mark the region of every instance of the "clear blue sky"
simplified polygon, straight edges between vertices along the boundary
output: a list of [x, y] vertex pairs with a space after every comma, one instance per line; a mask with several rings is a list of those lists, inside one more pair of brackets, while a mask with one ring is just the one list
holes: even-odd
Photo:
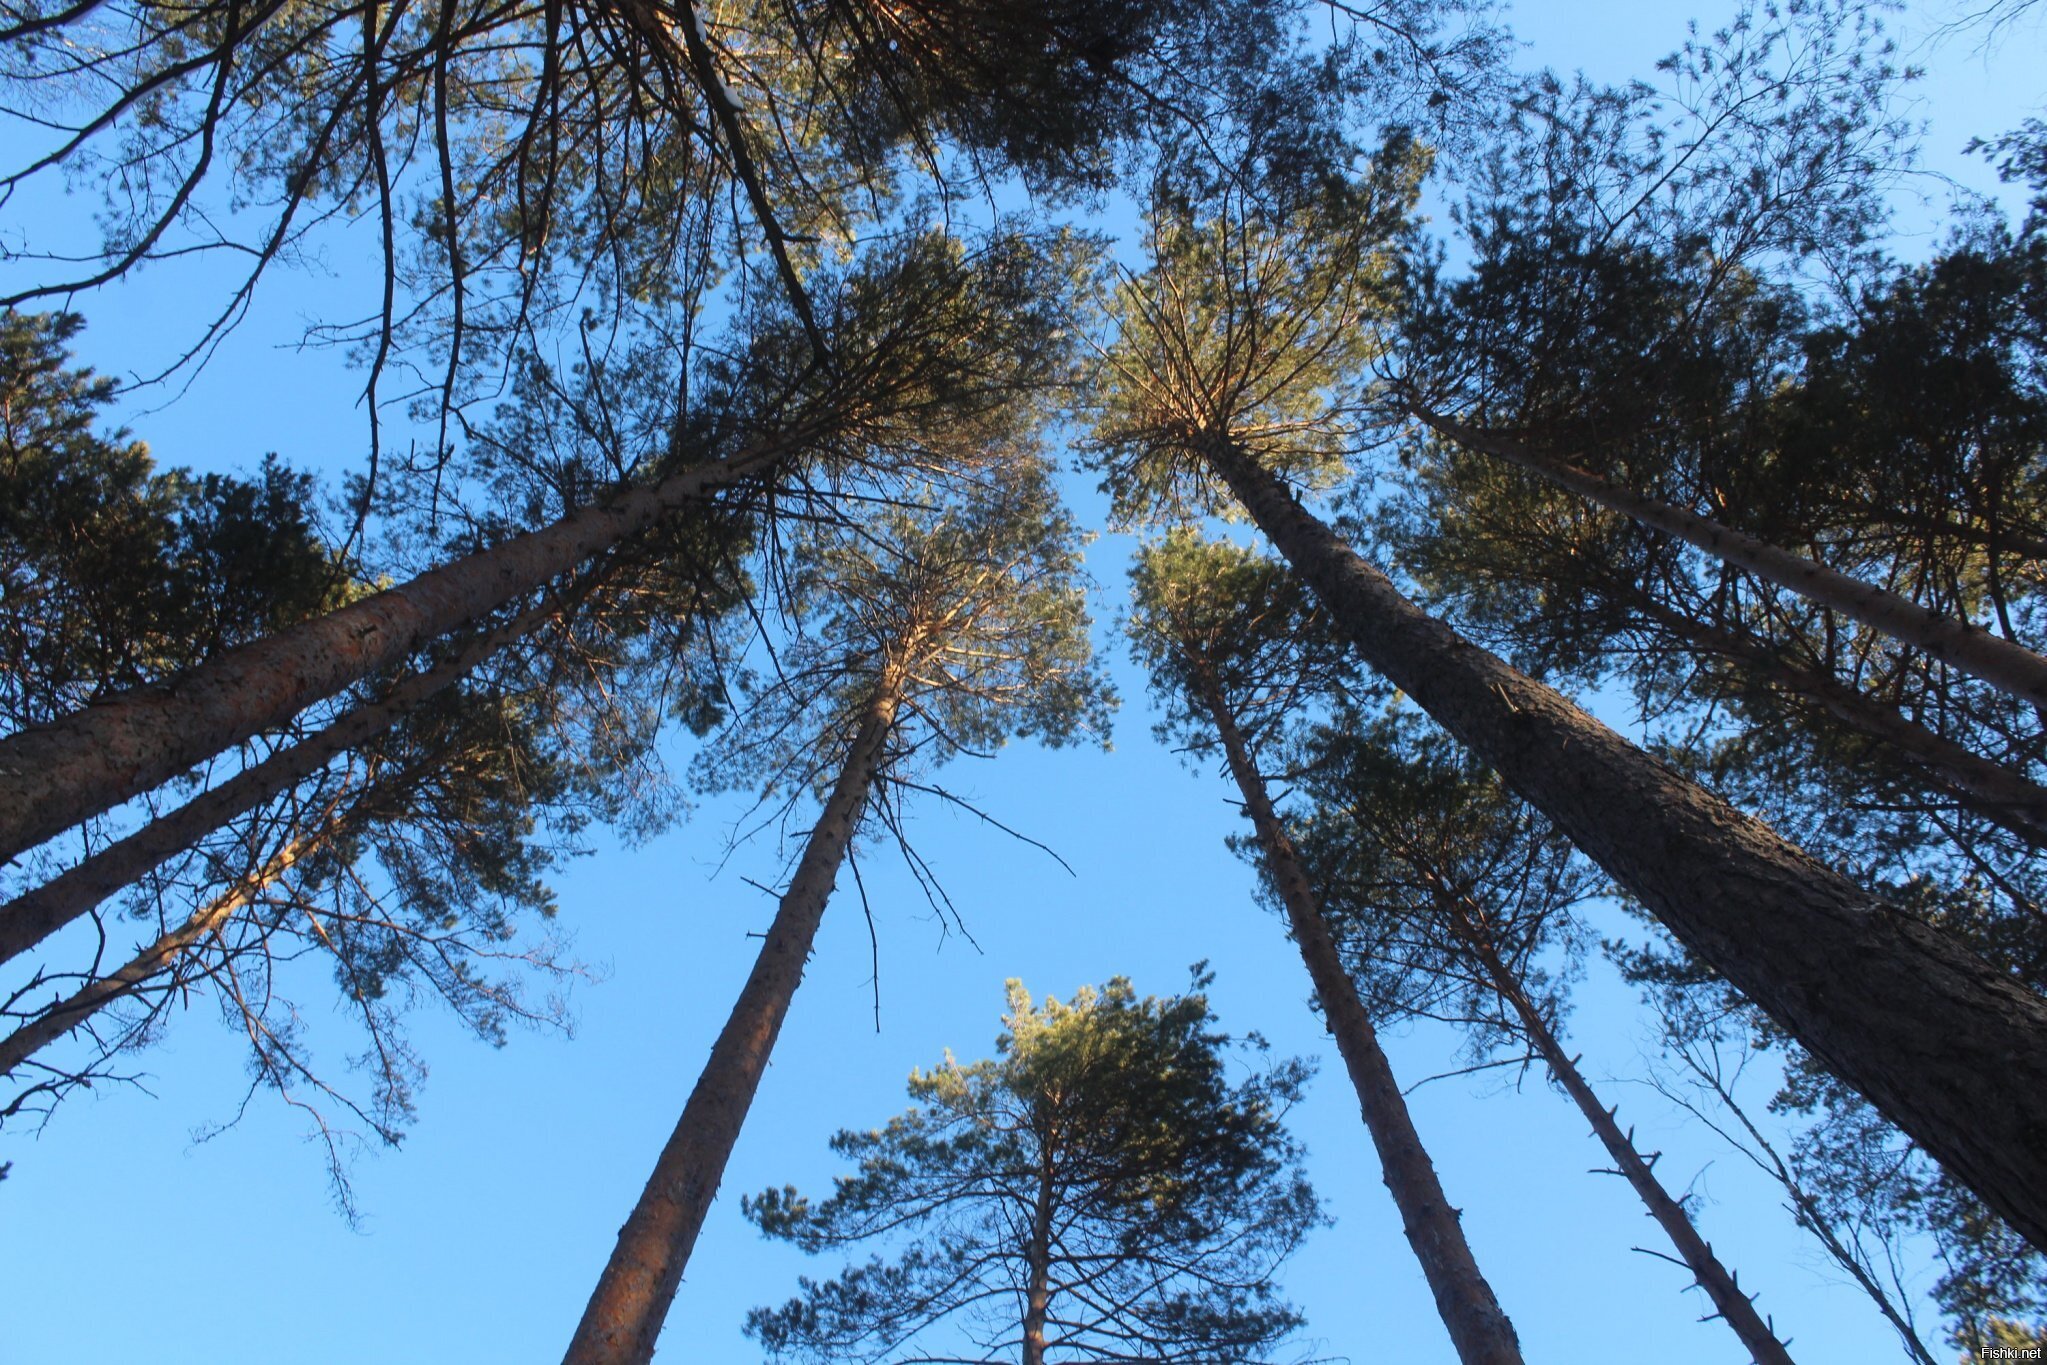
[[[641, 849], [604, 848], [560, 877], [562, 923], [605, 978], [575, 992], [576, 1037], [520, 1034], [501, 1052], [482, 1046], [427, 1009], [413, 1023], [433, 1070], [408, 1142], [354, 1164], [361, 1229], [337, 1218], [297, 1116], [261, 1093], [238, 1128], [199, 1144], [193, 1130], [234, 1114], [245, 1083], [240, 1043], [202, 1002], [141, 1059], [150, 1093], [123, 1087], [69, 1101], [41, 1137], [9, 1136], [0, 1151], [16, 1168], [0, 1190], [0, 1362], [514, 1362], [555, 1360], [743, 976], [772, 904], [741, 877], [772, 878], [777, 851], [752, 845], [714, 878], [734, 808], [708, 803], [682, 827]], [[1253, 902], [1251, 872], [1222, 847], [1237, 820], [1217, 773], [1189, 771], [1153, 741], [1142, 685], [1103, 626], [1126, 700], [1112, 753], [1011, 748], [992, 763], [955, 765], [947, 780], [1010, 824], [1058, 849], [1075, 871], [935, 804], [919, 808], [912, 832], [964, 911], [978, 947], [942, 932], [891, 849], [869, 845], [862, 864], [880, 935], [882, 1031], [872, 1025], [866, 928], [850, 894], [839, 898], [669, 1322], [661, 1358], [721, 1363], [758, 1358], [737, 1330], [748, 1306], [786, 1298], [798, 1274], [832, 1269], [760, 1240], [738, 1216], [736, 1194], [787, 1181], [821, 1188], [835, 1169], [824, 1142], [838, 1126], [874, 1124], [901, 1107], [904, 1075], [943, 1052], [982, 1056], [997, 1032], [1004, 977], [1055, 994], [1123, 972], [1147, 992], [1179, 990], [1196, 958], [1215, 964], [1214, 1004], [1226, 1028], [1263, 1031], [1279, 1052], [1326, 1059], [1295, 1125], [1336, 1225], [1317, 1234], [1284, 1275], [1326, 1356], [1425, 1365], [1453, 1358], [1384, 1190], [1333, 1050], [1307, 1009], [1304, 975], [1275, 918]], [[1655, 1234], [1620, 1180], [1586, 1173], [1602, 1156], [1569, 1104], [1534, 1076], [1517, 1092], [1495, 1077], [1438, 1081], [1414, 1096], [1416, 1119], [1531, 1360], [1600, 1365], [1738, 1362], [1740, 1350], [1672, 1266], [1629, 1250]], [[337, 480], [361, 450], [354, 376], [336, 355], [283, 348], [305, 317], [343, 308], [359, 281], [341, 243], [327, 279], [297, 279], [262, 296], [255, 316], [176, 403], [130, 418], [164, 463], [246, 468], [271, 449]], [[1664, 1157], [1665, 1178], [1704, 1194], [1704, 1230], [1809, 1363], [1896, 1359], [1895, 1340], [1858, 1293], [1841, 1285], [1739, 1159], [1675, 1119], [1649, 1090], [1618, 1079], [1602, 1087]], [[2017, 28], [1988, 62], [1964, 38], [1911, 56], [1936, 68], [1925, 90], [1934, 165], [1984, 181], [1956, 156], [1968, 136], [2008, 128], [2043, 94], [2039, 25]], [[1682, 38], [1688, 5], [1532, 4], [1512, 16], [1537, 61], [1612, 79], [1643, 72]], [[190, 306], [186, 286], [159, 272], [77, 304], [91, 322], [82, 358], [112, 373], [147, 366]], [[1593, 1078], [1638, 1076], [1645, 1027], [1629, 993], [1599, 969], [1581, 991], [1571, 1030]], [[1395, 1067], [1410, 1081], [1457, 1066], [1454, 1037], [1425, 1027], [1390, 1039]], [[1127, 544], [1110, 536], [1092, 554], [1105, 622], [1120, 598]], [[1075, 484], [1081, 515], [1099, 524], [1099, 500]], [[330, 999], [316, 986], [304, 998], [317, 1017]]]

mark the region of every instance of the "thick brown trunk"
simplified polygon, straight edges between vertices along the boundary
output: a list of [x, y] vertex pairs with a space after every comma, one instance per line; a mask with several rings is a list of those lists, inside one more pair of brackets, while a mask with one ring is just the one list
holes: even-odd
[[1783, 662], [1763, 645], [1687, 617], [1645, 596], [1632, 604], [1668, 632], [1690, 646], [1726, 657], [1763, 679], [1810, 700], [1851, 730], [1887, 745], [1962, 804], [2034, 846], [2047, 849], [2047, 789], [1923, 727], [1887, 705], [1834, 678]]
[[1928, 610], [1907, 598], [1670, 504], [1625, 490], [1582, 468], [1538, 454], [1522, 444], [1424, 410], [1413, 414], [1428, 427], [1470, 448], [1514, 464], [1643, 525], [1671, 534], [1703, 551], [1920, 650], [2033, 706], [2047, 706], [2047, 658], [1994, 634]]
[[101, 1008], [129, 994], [165, 970], [200, 941], [214, 933], [331, 833], [331, 827], [292, 839], [286, 846], [231, 890], [198, 909], [186, 921], [143, 948], [123, 967], [90, 983], [40, 1013], [0, 1041], [0, 1075], [9, 1075], [37, 1052], [86, 1024]]
[[1362, 657], [1494, 769], [1675, 934], [2038, 1246], [2047, 1247], [2047, 1003], [1936, 929], [1863, 892], [1757, 822], [1669, 769], [1567, 701], [1423, 612], [1292, 497], [1278, 480], [1231, 440], [1209, 439], [1197, 450], [1333, 615]]
[[10, 961], [214, 830], [294, 786], [342, 754], [373, 740], [418, 706], [456, 682], [504, 646], [525, 635], [563, 608], [561, 603], [547, 603], [473, 639], [440, 665], [401, 681], [382, 697], [353, 708], [319, 732], [274, 754], [86, 858], [49, 881], [0, 906], [0, 962]]
[[1381, 1162], [1383, 1179], [1401, 1215], [1404, 1232], [1421, 1266], [1462, 1365], [1521, 1365], [1517, 1333], [1480, 1270], [1461, 1229], [1458, 1211], [1449, 1203], [1368, 1016], [1343, 965], [1321, 910], [1320, 902], [1270, 801], [1234, 718], [1218, 690], [1211, 686], [1204, 697], [1327, 1023], [1353, 1083], [1367, 1130]]
[[1488, 932], [1455, 894], [1439, 886], [1436, 901], [1456, 933], [1479, 963], [1495, 993], [1516, 1015], [1528, 1040], [1587, 1120], [1614, 1162], [1614, 1169], [1627, 1180], [1715, 1307], [1751, 1355], [1754, 1365], [1794, 1365], [1788, 1351], [1689, 1218], [1682, 1205], [1668, 1193], [1617, 1121], [1616, 1112], [1605, 1108], [1524, 990], [1521, 981], [1503, 962]]
[[754, 446], [731, 459], [691, 467], [650, 488], [632, 488], [551, 524], [428, 571], [406, 583], [231, 651], [157, 686], [133, 691], [0, 740], [0, 861], [157, 785], [233, 745], [285, 723], [303, 709], [382, 669], [400, 665], [412, 651], [551, 581], [713, 488], [773, 467], [804, 443], [793, 435]]
[[839, 867], [856, 830], [893, 721], [898, 693], [890, 682], [871, 701], [748, 978], [640, 1198], [624, 1226], [564, 1358], [566, 1365], [621, 1365], [648, 1361], [800, 980]]

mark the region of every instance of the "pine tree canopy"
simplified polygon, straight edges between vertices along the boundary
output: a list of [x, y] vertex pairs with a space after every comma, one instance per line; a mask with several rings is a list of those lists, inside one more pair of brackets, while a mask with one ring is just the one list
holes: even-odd
[[1249, 1043], [1217, 1032], [1197, 968], [1193, 991], [1177, 997], [1140, 997], [1124, 978], [1038, 1003], [1013, 979], [994, 1058], [913, 1072], [907, 1089], [916, 1106], [876, 1130], [839, 1132], [832, 1150], [859, 1166], [817, 1204], [790, 1186], [748, 1198], [743, 1208], [764, 1233], [821, 1254], [884, 1240], [904, 1245], [823, 1282], [808, 1281], [787, 1306], [754, 1310], [747, 1328], [776, 1359], [888, 1361], [929, 1358], [949, 1332], [963, 1335], [979, 1360], [1143, 1359], [1248, 1362], [1261, 1359], [1301, 1321], [1273, 1290], [1272, 1274], [1320, 1217], [1282, 1120], [1308, 1078], [1303, 1062], [1280, 1062], [1232, 1084], [1229, 1064]]

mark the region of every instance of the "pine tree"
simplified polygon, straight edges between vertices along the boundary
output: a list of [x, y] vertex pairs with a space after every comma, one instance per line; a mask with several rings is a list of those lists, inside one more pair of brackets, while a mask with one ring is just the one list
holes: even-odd
[[[838, 1133], [831, 1146], [860, 1167], [819, 1204], [788, 1187], [749, 1198], [744, 1211], [767, 1234], [814, 1254], [888, 1240], [901, 1248], [803, 1288], [786, 1306], [753, 1310], [746, 1328], [777, 1360], [866, 1361], [943, 1358], [1038, 1365], [1057, 1359], [1196, 1359], [1250, 1365], [1302, 1324], [1299, 1314], [1274, 1294], [1273, 1275], [1318, 1219], [1317, 1202], [1296, 1165], [1301, 1153], [1281, 1125], [1308, 1072], [1299, 1060], [1269, 1067], [1233, 1085], [1226, 1066], [1242, 1046], [1216, 1030], [1199, 968], [1190, 994], [1140, 999], [1125, 978], [1038, 1003], [1013, 979], [995, 1058], [964, 1065], [952, 1060], [909, 1077], [913, 1108], [879, 1128]], [[973, 1344], [956, 1347], [937, 1334], [950, 1330]]]
[[1560, 994], [1543, 991], [1533, 963], [1549, 947], [1571, 948], [1570, 909], [1594, 890], [1567, 844], [1438, 733], [1425, 733], [1410, 715], [1396, 711], [1371, 720], [1350, 709], [1313, 733], [1298, 763], [1312, 807], [1299, 835], [1303, 859], [1321, 884], [1341, 941], [1353, 946], [1357, 970], [1389, 1012], [1454, 1017], [1473, 1030], [1474, 1051], [1492, 1055], [1505, 1043], [1541, 1059], [1559, 1088], [1577, 1105], [1613, 1162], [1612, 1171], [1627, 1180], [1708, 1299], [1754, 1361], [1790, 1365], [1789, 1352], [1677, 1200], [1663, 1185], [1613, 1110], [1600, 1101], [1559, 1035]]
[[781, 659], [778, 686], [750, 706], [730, 745], [705, 757], [704, 778], [714, 786], [753, 781], [786, 794], [817, 791], [822, 805], [745, 986], [605, 1268], [564, 1359], [577, 1365], [648, 1360], [800, 980], [838, 872], [865, 821], [874, 818], [901, 837], [899, 796], [918, 787], [912, 771], [961, 751], [987, 752], [1014, 734], [1056, 744], [1104, 727], [1110, 695], [1090, 660], [1079, 580], [1080, 539], [1056, 501], [1041, 460], [1020, 435], [969, 474], [957, 501], [929, 500], [851, 527], [828, 527], [807, 542], [793, 584], [796, 608], [815, 615]]
[[1130, 633], [1168, 713], [1160, 729], [1197, 754], [1220, 748], [1254, 832], [1259, 861], [1299, 948], [1327, 1025], [1337, 1039], [1383, 1174], [1458, 1355], [1468, 1365], [1518, 1365], [1522, 1357], [1514, 1329], [1480, 1270], [1416, 1129], [1375, 1029], [1345, 970], [1322, 907], [1322, 897], [1271, 802], [1259, 758], [1302, 711], [1343, 677], [1342, 653], [1315, 612], [1279, 568], [1244, 551], [1177, 532], [1146, 551], [1133, 573], [1135, 604]]
[[[1354, 273], [1372, 249], [1343, 246], [1354, 215], [1317, 215], [1318, 204], [1274, 195], [1271, 204], [1209, 215], [1165, 202], [1151, 231], [1154, 265], [1120, 296], [1122, 330], [1110, 358], [1098, 457], [1114, 492], [1236, 509], [1252, 521], [1316, 596], [1364, 661], [1451, 732], [1686, 943], [2029, 1236], [2047, 1237], [2047, 1099], [2047, 1086], [2012, 1083], [2047, 1064], [2047, 1003], [1951, 937], [1862, 890], [1599, 723], [1560, 694], [1471, 643], [1415, 605], [1385, 574], [1300, 503], [1292, 486], [1322, 476], [1356, 414], [1324, 372], [1348, 373], [1360, 342], [1354, 291], [1322, 265], [1333, 259]], [[1256, 263], [1270, 256], [1300, 263], [1293, 275], [1261, 273]], [[1172, 312], [1149, 302], [1163, 297], [1188, 301]], [[1277, 251], [1267, 243], [1284, 235], [1298, 246]]]
[[307, 706], [407, 658], [412, 652], [577, 568], [708, 493], [809, 466], [815, 478], [852, 477], [867, 469], [886, 479], [922, 460], [942, 462], [1036, 392], [1058, 362], [1057, 300], [1071, 262], [1053, 245], [1005, 240], [974, 256], [949, 239], [923, 238], [879, 253], [835, 283], [825, 312], [841, 361], [828, 377], [809, 364], [793, 322], [771, 318], [750, 330], [749, 365], [727, 378], [719, 428], [702, 447], [642, 452], [618, 487], [537, 530], [523, 530], [343, 608], [250, 643], [178, 676], [176, 688], [119, 694], [92, 708], [0, 738], [0, 853], [11, 856], [293, 716]]

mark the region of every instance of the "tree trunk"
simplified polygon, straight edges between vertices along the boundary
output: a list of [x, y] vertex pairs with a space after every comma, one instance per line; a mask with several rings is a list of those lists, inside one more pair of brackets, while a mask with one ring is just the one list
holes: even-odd
[[1282, 483], [1231, 439], [1202, 438], [1195, 449], [1323, 602], [1364, 659], [1494, 769], [1675, 934], [2035, 1244], [2047, 1248], [2047, 1003], [1943, 933], [1863, 892], [1771, 831], [1661, 764], [1569, 702], [1423, 612], [1292, 497]]
[[1811, 701], [1851, 730], [1886, 745], [1968, 809], [1999, 825], [2034, 847], [2047, 849], [2047, 789], [1916, 723], [1892, 707], [1837, 679], [1786, 663], [1765, 646], [1718, 627], [1693, 620], [1646, 595], [1632, 605], [1686, 645], [1730, 659], [1757, 676]]
[[1495, 993], [1518, 1017], [1524, 1033], [1569, 1097], [1574, 1101], [1615, 1163], [1614, 1169], [1625, 1178], [1671, 1242], [1715, 1308], [1751, 1354], [1753, 1365], [1794, 1365], [1788, 1351], [1693, 1224], [1688, 1214], [1655, 1177], [1651, 1166], [1617, 1122], [1616, 1113], [1605, 1108], [1523, 988], [1521, 982], [1500, 957], [1489, 933], [1456, 894], [1437, 882], [1436, 899], [1454, 932], [1478, 961]]
[[753, 968], [639, 1200], [623, 1228], [564, 1358], [566, 1365], [637, 1365], [651, 1359], [662, 1325], [799, 983], [841, 862], [857, 828], [898, 705], [898, 684], [891, 680], [870, 701], [838, 779], [811, 834]]
[[1410, 409], [1423, 424], [1458, 443], [1506, 461], [1648, 527], [1668, 533], [1728, 563], [1840, 613], [1963, 671], [2032, 706], [2047, 706], [2047, 658], [1996, 635], [1926, 609], [1902, 595], [1855, 578], [1678, 507], [1625, 490], [1587, 470], [1539, 454], [1520, 443], [1469, 427], [1424, 409]]
[[1046, 1137], [1041, 1146], [1038, 1191], [1034, 1207], [1030, 1241], [1027, 1251], [1028, 1275], [1024, 1316], [1022, 1322], [1021, 1365], [1045, 1365], [1046, 1325], [1049, 1312], [1050, 1290], [1051, 1228], [1055, 1208], [1054, 1159], [1050, 1139]]
[[463, 677], [497, 651], [563, 609], [563, 603], [549, 601], [468, 642], [442, 664], [396, 683], [384, 696], [352, 708], [321, 731], [235, 774], [228, 780], [80, 861], [49, 881], [0, 906], [0, 963], [23, 953], [209, 833], [294, 786], [338, 757], [384, 733], [411, 711]]
[[223, 925], [333, 832], [330, 822], [321, 829], [296, 836], [261, 867], [230, 890], [198, 909], [181, 925], [164, 933], [119, 969], [88, 984], [43, 1011], [0, 1040], [0, 1076], [11, 1074], [37, 1052], [86, 1024], [102, 1007], [130, 994]]
[[1800, 1225], [1813, 1234], [1839, 1266], [1862, 1288], [1896, 1332], [1910, 1357], [1920, 1365], [1940, 1365], [1918, 1334], [1915, 1325], [1879, 1282], [1861, 1256], [1840, 1237], [1828, 1215], [1717, 1075], [1686, 1058], [1686, 1063], [1745, 1129], [1756, 1148], [1740, 1149], [1781, 1184], [1790, 1202], [1789, 1208]]
[[711, 489], [772, 468], [806, 443], [799, 432], [754, 445], [734, 458], [690, 467], [651, 487], [638, 487], [420, 575], [409, 582], [225, 653], [158, 686], [137, 689], [0, 740], [0, 862], [151, 788], [235, 744], [287, 722], [301, 710], [380, 670], [401, 664], [411, 652], [570, 571]]
[[1462, 1365], [1520, 1365], [1522, 1358], [1516, 1332], [1478, 1266], [1418, 1133], [1375, 1031], [1338, 954], [1316, 894], [1272, 806], [1234, 718], [1217, 688], [1210, 682], [1203, 698], [1218, 734], [1327, 1023], [1356, 1090], [1364, 1122], [1381, 1162], [1383, 1179], [1401, 1214], [1404, 1232], [1422, 1268]]

